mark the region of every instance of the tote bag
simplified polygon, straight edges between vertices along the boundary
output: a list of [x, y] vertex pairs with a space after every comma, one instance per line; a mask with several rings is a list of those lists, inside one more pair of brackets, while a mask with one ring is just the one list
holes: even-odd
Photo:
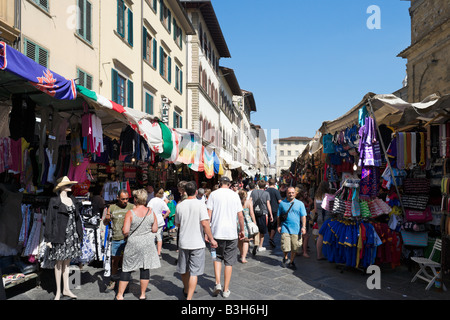
[[403, 241], [405, 245], [421, 247], [426, 247], [428, 244], [428, 232], [414, 232], [403, 230], [401, 230], [401, 234]]

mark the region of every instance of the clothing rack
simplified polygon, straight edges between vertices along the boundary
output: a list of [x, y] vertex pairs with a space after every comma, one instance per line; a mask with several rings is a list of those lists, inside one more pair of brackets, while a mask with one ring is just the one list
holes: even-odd
[[[390, 163], [389, 159], [383, 139], [380, 139], [380, 143], [383, 151], [384, 156], [390, 171], [393, 178], [393, 182], [399, 199], [403, 215], [404, 214], [405, 216], [405, 210], [402, 203], [401, 197], [396, 180], [394, 174], [394, 172]], [[371, 101], [371, 100], [370, 96], [367, 101], [370, 107], [370, 112], [375, 124], [375, 126], [377, 129], [378, 134], [381, 138], [381, 133], [377, 122]]]

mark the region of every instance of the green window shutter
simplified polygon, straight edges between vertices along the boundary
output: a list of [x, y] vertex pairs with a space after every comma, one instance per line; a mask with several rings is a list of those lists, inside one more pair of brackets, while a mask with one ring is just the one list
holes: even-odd
[[78, 0], [78, 13], [79, 11], [78, 21], [79, 25], [78, 26], [78, 33], [81, 37], [85, 37], [85, 7], [84, 9], [85, 0]]
[[85, 24], [85, 31], [86, 29], [85, 39], [90, 42], [91, 42], [92, 39], [91, 34], [92, 13], [92, 6], [90, 2], [86, 1], [86, 5]]
[[179, 69], [177, 65], [175, 67], [175, 88], [179, 90]]
[[144, 26], [143, 29], [143, 42], [142, 40], [143, 48], [143, 59], [145, 60], [147, 56], [147, 30]]
[[182, 122], [183, 124], [182, 119], [182, 118], [180, 115], [179, 120], [179, 128], [182, 128], [183, 127]]
[[122, 0], [117, 0], [117, 30], [118, 34], [124, 37], [124, 26], [125, 14], [124, 10], [125, 8], [124, 1]]
[[179, 89], [181, 94], [183, 91], [183, 74], [182, 70], [178, 71], [180, 72], [180, 76], [179, 85], [180, 88]]
[[164, 52], [162, 47], [160, 45], [160, 73], [163, 77], [164, 75]]
[[153, 114], [153, 96], [148, 93], [146, 93], [146, 113], [151, 114]]
[[134, 101], [133, 82], [129, 80], [128, 80], [127, 84], [128, 84], [127, 100], [127, 105], [129, 108], [133, 108], [134, 106]]
[[133, 13], [129, 8], [128, 10], [128, 42], [132, 47], [133, 45]]
[[156, 13], [157, 11], [157, 0], [153, 0], [153, 8], [155, 11]]
[[156, 70], [157, 62], [157, 43], [156, 39], [153, 39], [153, 48], [152, 46], [153, 53], [152, 51], [153, 57], [153, 66]]
[[179, 35], [180, 33], [179, 44], [180, 48], [184, 47], [183, 46], [183, 31], [180, 27], [179, 30]]
[[111, 80], [112, 90], [112, 101], [116, 102], [117, 104], [118, 98], [117, 84], [118, 78], [118, 73], [116, 70], [112, 69], [112, 76]]
[[164, 5], [163, 0], [160, 0], [160, 20], [163, 21], [164, 17]]
[[174, 29], [173, 35], [173, 39], [176, 40], [177, 34], [177, 28], [178, 30], [177, 25], [175, 18], [174, 16], [173, 21], [173, 31]]
[[167, 79], [169, 82], [170, 84], [171, 82], [171, 58], [169, 55], [168, 60], [168, 72]]
[[167, 25], [169, 32], [170, 34], [171, 32], [172, 27], [171, 20], [172, 22], [171, 12], [172, 11], [168, 10], [168, 17], [167, 21], [168, 21]]
[[177, 115], [175, 111], [173, 113], [173, 128], [177, 128], [177, 120], [176, 122], [177, 118], [176, 115]]

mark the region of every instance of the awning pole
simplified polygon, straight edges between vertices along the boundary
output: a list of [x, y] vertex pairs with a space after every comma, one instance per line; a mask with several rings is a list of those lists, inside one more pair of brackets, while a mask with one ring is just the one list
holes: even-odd
[[381, 139], [382, 136], [378, 125], [376, 120], [371, 101], [371, 100], [370, 96], [368, 99], [368, 103], [370, 107], [370, 110], [375, 126], [377, 129], [378, 134], [380, 138], [380, 143], [382, 147], [384, 155], [391, 173], [394, 184], [400, 203], [403, 215], [405, 216], [405, 212], [399, 191], [392, 167], [389, 160], [386, 149], [384, 145], [383, 139]]

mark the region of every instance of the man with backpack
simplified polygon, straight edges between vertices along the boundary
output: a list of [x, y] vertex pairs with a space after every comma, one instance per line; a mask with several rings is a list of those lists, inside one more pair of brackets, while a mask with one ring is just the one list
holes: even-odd
[[273, 218], [270, 201], [270, 195], [266, 190], [265, 192], [266, 182], [263, 180], [259, 180], [258, 185], [259, 189], [252, 190], [251, 197], [253, 204], [253, 209], [256, 220], [256, 223], [259, 229], [259, 245], [255, 245], [252, 251], [253, 256], [260, 251], [264, 251], [267, 249], [263, 245], [264, 237], [268, 230], [267, 226], [268, 222], [272, 222]]

